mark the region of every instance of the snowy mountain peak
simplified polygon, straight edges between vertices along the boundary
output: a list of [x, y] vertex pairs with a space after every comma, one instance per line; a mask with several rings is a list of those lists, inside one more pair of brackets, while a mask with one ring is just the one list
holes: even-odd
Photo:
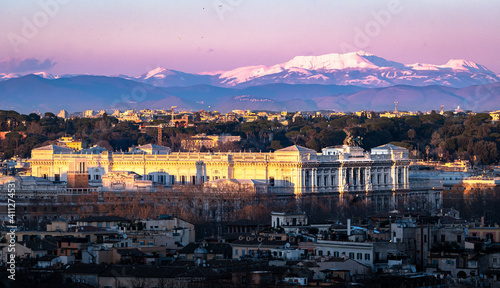
[[405, 66], [413, 70], [439, 70], [439, 69], [436, 65], [430, 64], [420, 63], [416, 63], [414, 64], [410, 64]]
[[41, 71], [39, 72], [31, 73], [33, 74], [41, 77], [47, 79], [55, 79], [60, 78], [51, 74], [47, 72]]
[[[407, 65], [397, 62], [388, 60], [365, 51], [358, 51], [347, 53], [333, 53], [315, 56], [297, 56], [286, 62], [273, 65], [259, 65], [239, 67], [232, 70], [201, 73], [190, 73], [158, 67], [138, 76], [115, 75], [117, 77], [140, 82], [159, 87], [182, 87], [196, 85], [212, 85], [222, 87], [233, 87], [240, 88], [277, 83], [294, 84], [349, 85], [364, 87], [386, 87], [394, 85], [408, 85], [417, 86], [440, 85], [455, 87], [462, 87], [489, 83], [500, 82], [500, 75], [496, 74], [484, 66], [471, 61], [460, 59], [452, 59], [441, 65], [418, 63]], [[45, 72], [33, 73], [47, 79], [70, 78], [78, 75], [62, 75], [56, 76]], [[21, 77], [23, 75], [0, 73], [0, 81]]]
[[167, 75], [174, 75], [175, 73], [171, 70], [162, 67], [158, 67], [154, 69], [146, 73], [146, 74], [144, 77], [144, 79], [148, 79], [152, 77], [157, 78], [164, 78], [166, 74]]
[[444, 67], [450, 68], [456, 70], [466, 70], [471, 71], [476, 70], [485, 71], [489, 71], [486, 67], [477, 63], [470, 61], [462, 59], [451, 59], [445, 64], [441, 66]]
[[297, 56], [288, 62], [281, 65], [286, 69], [293, 68], [301, 68], [309, 70], [339, 70], [347, 68], [370, 68], [374, 69], [382, 67], [392, 67], [391, 62], [384, 59], [363, 51], [356, 52], [352, 52], [343, 54], [335, 53], [328, 54], [317, 56]]

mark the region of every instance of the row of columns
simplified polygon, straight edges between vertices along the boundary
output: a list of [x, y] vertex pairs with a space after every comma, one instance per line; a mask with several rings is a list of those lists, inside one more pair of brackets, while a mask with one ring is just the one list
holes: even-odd
[[[376, 171], [376, 169], [371, 170], [371, 167], [340, 167], [337, 171], [337, 173], [330, 173], [319, 174], [317, 168], [304, 169], [299, 182], [300, 187], [304, 187], [307, 192], [317, 192], [318, 188], [325, 187], [323, 180], [326, 175], [327, 177], [327, 187], [333, 187], [338, 186], [340, 192], [352, 190], [377, 190], [377, 188], [398, 189], [409, 189], [408, 176], [408, 166], [392, 166], [389, 171]], [[321, 175], [320, 183], [318, 183], [318, 175]]]

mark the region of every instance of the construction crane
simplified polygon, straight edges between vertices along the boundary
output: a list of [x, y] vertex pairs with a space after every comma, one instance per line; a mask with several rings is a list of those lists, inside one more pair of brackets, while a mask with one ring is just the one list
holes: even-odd
[[[166, 123], [162, 123], [158, 125], [146, 125], [141, 127], [148, 128], [157, 128], [158, 130], [158, 140], [157, 142], [161, 147], [162, 143], [162, 129], [168, 126], [167, 125]], [[174, 112], [174, 108], [176, 108], [179, 106], [171, 106], [170, 111], [171, 109], [171, 122], [173, 123]]]
[[162, 143], [162, 129], [166, 127], [167, 125], [166, 123], [162, 123], [158, 125], [146, 125], [141, 127], [148, 128], [157, 128], [158, 130], [158, 140], [157, 142], [161, 147]]

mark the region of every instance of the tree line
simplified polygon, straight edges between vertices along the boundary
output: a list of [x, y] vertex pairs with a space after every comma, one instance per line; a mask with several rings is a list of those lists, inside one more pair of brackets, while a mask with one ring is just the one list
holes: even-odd
[[[469, 160], [476, 165], [491, 165], [499, 162], [500, 123], [491, 121], [490, 114], [480, 113], [474, 115], [445, 112], [444, 115], [434, 113], [422, 115], [391, 118], [383, 118], [352, 115], [341, 115], [328, 118], [300, 116], [293, 118], [290, 112], [287, 117], [289, 124], [285, 126], [276, 121], [262, 120], [251, 122], [236, 121], [221, 123], [211, 122], [205, 123], [195, 122], [196, 127], [168, 127], [163, 129], [162, 145], [171, 147], [173, 151], [182, 151], [181, 142], [197, 134], [204, 133], [208, 135], [224, 133], [241, 136], [241, 142], [229, 143], [215, 148], [202, 150], [225, 151], [272, 151], [292, 145], [299, 145], [319, 151], [325, 147], [343, 144], [347, 139], [359, 139], [359, 144], [366, 150], [389, 142], [410, 149], [412, 157], [429, 160], [449, 161], [456, 160]], [[57, 139], [63, 136], [73, 136], [84, 141], [88, 146], [99, 145], [113, 151], [128, 150], [130, 146], [150, 143], [157, 144], [157, 128], [151, 128], [141, 131], [139, 123], [121, 122], [117, 119], [106, 114], [99, 118], [83, 118], [63, 119], [46, 112], [43, 118], [34, 113], [27, 115], [20, 114], [14, 111], [0, 111], [0, 132], [5, 132], [4, 139], [0, 140], [0, 156], [5, 159], [13, 156], [28, 157], [33, 148], [56, 143]], [[153, 125], [163, 121], [155, 120]]]

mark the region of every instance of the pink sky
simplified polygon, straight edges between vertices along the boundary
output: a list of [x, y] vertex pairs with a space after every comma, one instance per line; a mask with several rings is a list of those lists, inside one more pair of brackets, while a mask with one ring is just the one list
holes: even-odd
[[[407, 64], [418, 63], [444, 64], [450, 59], [467, 59], [483, 65], [500, 74], [500, 58], [497, 54], [500, 46], [500, 16], [500, 1], [347, 1], [233, 0], [133, 1], [64, 1], [46, 0], [41, 1], [8, 1], [0, 11], [0, 73], [13, 72], [25, 73], [42, 70], [57, 74], [78, 74], [85, 73], [109, 75], [116, 74], [139, 75], [159, 66], [187, 72], [226, 70], [246, 65], [273, 64], [284, 62], [298, 55], [316, 55], [345, 52], [345, 47], [366, 51], [387, 59]], [[34, 25], [36, 32], [26, 34], [26, 25]], [[375, 15], [385, 15], [391, 18], [379, 18]], [[46, 8], [39, 3], [51, 3]], [[360, 36], [361, 31], [366, 37]]]

